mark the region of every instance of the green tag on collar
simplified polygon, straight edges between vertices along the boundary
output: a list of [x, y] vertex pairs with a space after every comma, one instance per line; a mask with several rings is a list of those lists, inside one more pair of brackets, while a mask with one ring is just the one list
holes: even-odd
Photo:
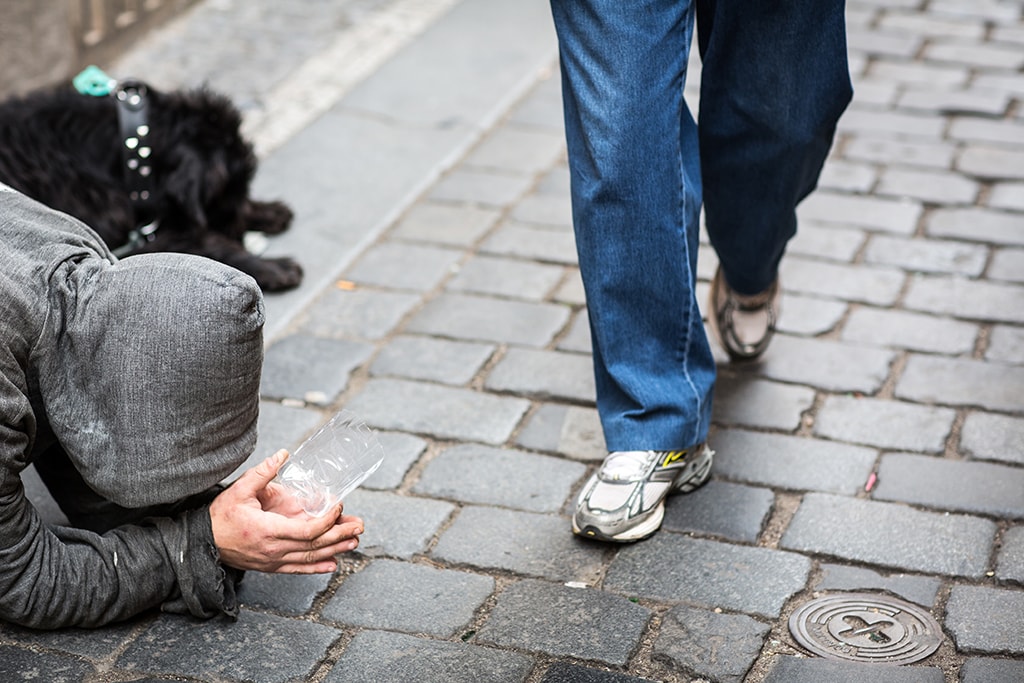
[[117, 81], [109, 76], [101, 69], [94, 65], [90, 65], [73, 78], [72, 82], [77, 91], [82, 94], [92, 96], [101, 97], [109, 95], [117, 85]]

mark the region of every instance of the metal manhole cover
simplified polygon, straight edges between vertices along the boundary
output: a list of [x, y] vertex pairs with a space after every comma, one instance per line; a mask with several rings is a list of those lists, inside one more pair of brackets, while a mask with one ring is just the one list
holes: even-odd
[[937, 650], [943, 639], [940, 625], [927, 611], [915, 605], [885, 595], [871, 594], [836, 594], [813, 599], [796, 610], [789, 619], [789, 628], [798, 643], [814, 654], [833, 659], [892, 664], [907, 664], [924, 659]]

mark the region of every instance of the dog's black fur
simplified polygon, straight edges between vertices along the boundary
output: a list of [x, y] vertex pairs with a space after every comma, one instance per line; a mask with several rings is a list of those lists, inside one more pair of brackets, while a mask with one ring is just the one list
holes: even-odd
[[258, 164], [251, 145], [240, 134], [241, 115], [228, 98], [204, 88], [163, 93], [147, 89], [149, 135], [145, 139], [151, 150], [153, 208], [144, 210], [133, 207], [125, 174], [116, 100], [112, 97], [82, 95], [68, 85], [32, 93], [0, 103], [0, 181], [51, 207], [74, 216], [93, 228], [112, 250], [129, 242], [132, 231], [155, 220], [158, 226], [152, 240], [135, 247], [129, 252], [170, 251], [198, 254], [224, 262], [252, 275], [264, 290], [283, 290], [299, 285], [303, 269], [290, 258], [260, 258], [245, 250], [242, 240], [246, 230], [274, 234], [288, 229], [294, 213], [283, 203], [250, 200], [250, 184]]

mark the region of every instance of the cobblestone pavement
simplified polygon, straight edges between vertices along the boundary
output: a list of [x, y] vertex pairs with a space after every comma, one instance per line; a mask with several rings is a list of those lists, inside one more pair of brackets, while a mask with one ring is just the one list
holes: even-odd
[[[605, 455], [593, 401], [587, 322], [572, 240], [555, 44], [546, 3], [509, 0], [278, 3], [209, 0], [125, 58], [135, 74], [169, 86], [208, 80], [263, 116], [255, 134], [266, 150], [256, 188], [292, 202], [299, 215], [292, 232], [271, 241], [270, 253], [292, 253], [308, 267], [303, 287], [268, 299], [268, 337], [258, 457], [294, 444], [345, 405], [379, 430], [388, 454], [384, 466], [345, 506], [366, 519], [364, 543], [333, 577], [247, 576], [236, 623], [153, 614], [113, 628], [45, 634], [0, 627], [0, 679], [58, 681], [496, 681], [622, 683], [630, 681], [1018, 683], [1024, 679], [1024, 21], [1018, 0], [849, 0], [849, 46], [856, 91], [817, 192], [800, 208], [801, 226], [784, 262], [782, 331], [760, 364], [737, 369], [722, 354], [712, 442], [717, 454], [712, 481], [696, 493], [670, 499], [663, 530], [649, 541], [618, 548], [578, 540], [569, 533], [569, 506], [583, 479]], [[895, 597], [931, 614], [941, 626], [936, 654], [900, 667], [811, 656], [789, 632], [789, 616], [813, 597], [848, 593]], [[897, 615], [866, 611], [836, 641], [865, 647], [916, 637]], [[376, 50], [373, 64], [359, 72], [357, 58], [334, 66], [343, 87], [327, 87], [324, 56], [342, 54], [360, 39]], [[700, 258], [701, 297], [716, 263], [707, 247]], [[285, 120], [276, 114], [297, 101], [318, 115]]]

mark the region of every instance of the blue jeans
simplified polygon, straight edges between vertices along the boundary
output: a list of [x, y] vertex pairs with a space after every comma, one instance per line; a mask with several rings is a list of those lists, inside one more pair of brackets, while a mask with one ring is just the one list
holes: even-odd
[[[814, 189], [833, 137], [836, 122], [852, 96], [846, 56], [843, 0], [550, 0], [560, 48], [574, 225], [592, 335], [598, 408], [609, 450], [672, 450], [703, 442], [707, 435], [716, 370], [694, 293], [700, 207], [703, 200], [708, 233], [730, 287], [744, 295], [763, 291], [774, 281], [785, 246], [796, 230], [795, 205]], [[689, 53], [695, 24], [702, 61], [699, 126], [683, 99]]]

